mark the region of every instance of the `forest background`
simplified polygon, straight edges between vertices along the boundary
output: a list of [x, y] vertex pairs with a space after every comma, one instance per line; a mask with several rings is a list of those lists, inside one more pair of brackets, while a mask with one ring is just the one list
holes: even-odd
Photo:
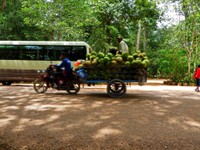
[[[0, 0], [1, 4], [0, 23], [0, 40], [32, 40], [41, 41], [45, 40], [66, 41], [84, 41], [91, 45], [94, 51], [98, 52], [100, 51], [106, 53], [110, 49], [118, 46], [117, 39], [118, 35], [121, 35], [129, 46], [130, 52], [132, 54], [139, 50], [146, 53], [151, 63], [148, 69], [148, 76], [152, 78], [165, 78], [170, 79], [176, 82], [193, 82], [192, 75], [195, 69], [200, 62], [200, 1], [198, 0]], [[176, 13], [175, 19], [170, 15], [172, 11]]]

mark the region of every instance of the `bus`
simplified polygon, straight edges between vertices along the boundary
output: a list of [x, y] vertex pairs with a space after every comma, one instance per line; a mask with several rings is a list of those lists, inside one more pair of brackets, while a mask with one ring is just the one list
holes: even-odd
[[38, 75], [38, 70], [43, 70], [49, 66], [51, 64], [58, 64], [62, 61], [58, 59], [61, 53], [62, 52], [66, 53], [67, 57], [72, 61], [72, 63], [78, 60], [84, 60], [86, 59], [86, 55], [91, 52], [91, 48], [86, 42], [80, 41], [79, 42], [73, 41], [0, 41], [0, 82], [4, 85], [10, 85], [14, 82], [18, 82], [27, 81], [29, 82], [34, 80]]

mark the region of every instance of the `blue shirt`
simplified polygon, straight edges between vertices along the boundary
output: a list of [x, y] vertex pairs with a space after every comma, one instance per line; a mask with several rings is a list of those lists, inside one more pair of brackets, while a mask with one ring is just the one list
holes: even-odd
[[67, 73], [71, 73], [71, 61], [67, 58], [65, 58], [62, 62], [61, 64], [57, 65], [54, 66], [57, 68], [63, 68], [64, 67]]

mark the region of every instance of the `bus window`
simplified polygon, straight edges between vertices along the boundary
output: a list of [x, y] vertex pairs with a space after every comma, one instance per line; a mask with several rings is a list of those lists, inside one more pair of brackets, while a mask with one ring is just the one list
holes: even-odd
[[72, 61], [75, 61], [79, 59], [86, 59], [86, 52], [87, 54], [86, 47], [84, 46], [46, 46], [45, 50], [48, 55], [46, 56], [49, 56], [50, 60], [58, 60], [61, 53], [64, 52], [68, 58]]
[[46, 54], [48, 54], [49, 59], [52, 60], [59, 60], [59, 57], [62, 52], [66, 53], [67, 57], [68, 56], [72, 55], [70, 54], [71, 50], [71, 46], [46, 46], [45, 48]]
[[72, 49], [71, 53], [70, 57], [71, 55], [71, 60], [74, 60], [75, 61], [79, 59], [84, 59], [85, 61], [86, 57], [86, 47], [82, 46], [74, 46]]
[[9, 52], [6, 48], [6, 46], [0, 46], [0, 59], [9, 59], [10, 58], [12, 54], [10, 50]]
[[42, 49], [44, 48], [41, 46], [36, 46], [38, 45], [34, 46], [29, 45], [27, 46], [19, 46], [20, 55], [20, 59], [23, 60], [42, 60], [44, 59]]
[[8, 60], [18, 60], [19, 58], [19, 52], [17, 48], [19, 47], [17, 46], [13, 46], [1, 45], [0, 48], [0, 59], [3, 60], [3, 59]]
[[5, 46], [1, 45], [0, 48], [0, 59], [13, 60], [59, 60], [59, 57], [62, 52], [64, 52], [68, 58], [72, 61], [75, 61], [79, 59], [86, 59], [86, 52], [87, 54], [86, 47], [84, 46], [49, 46], [33, 45], [9, 46]]

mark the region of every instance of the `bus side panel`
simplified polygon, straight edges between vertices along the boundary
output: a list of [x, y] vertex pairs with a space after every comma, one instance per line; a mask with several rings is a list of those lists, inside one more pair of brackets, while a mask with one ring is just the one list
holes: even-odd
[[0, 80], [1, 82], [4, 81], [18, 82], [21, 81], [33, 81], [38, 75], [36, 70], [25, 70], [9, 69], [0, 69]]
[[[52, 63], [49, 61], [35, 61], [17, 60], [0, 60], [0, 82], [5, 81], [19, 82], [20, 81], [33, 81], [38, 75], [38, 70], [44, 70]], [[60, 63], [60, 61], [53, 61], [55, 62], [51, 62], [54, 64]]]
[[36, 70], [43, 70], [47, 68], [50, 64], [57, 64], [61, 62], [62, 61], [47, 61], [31, 60], [0, 60], [0, 69], [10, 69], [29, 70], [29, 69], [33, 70], [31, 69]]

